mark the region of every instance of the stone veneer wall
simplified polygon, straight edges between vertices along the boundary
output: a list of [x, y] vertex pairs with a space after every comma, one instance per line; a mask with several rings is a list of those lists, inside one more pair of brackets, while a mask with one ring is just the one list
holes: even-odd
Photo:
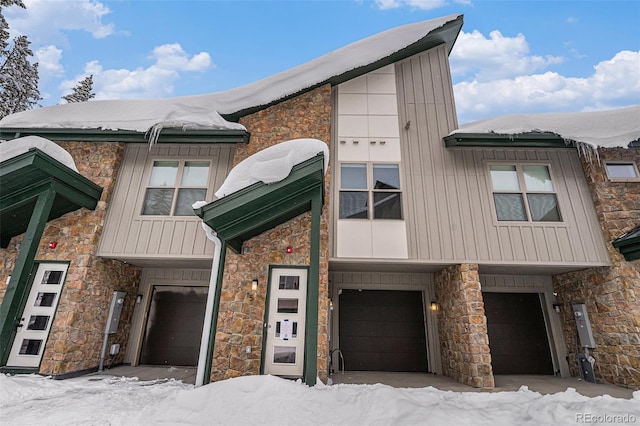
[[462, 264], [451, 266], [435, 274], [435, 292], [438, 305], [438, 328], [440, 337], [443, 374], [457, 380], [462, 383], [476, 387], [491, 388], [495, 386], [492, 370], [486, 319], [477, 264]]
[[608, 180], [604, 165], [605, 160], [635, 161], [640, 167], [640, 148], [599, 149], [599, 158], [583, 158], [582, 163], [611, 260], [611, 267], [592, 268], [553, 277], [554, 288], [558, 295], [558, 302], [562, 304], [563, 328], [572, 376], [580, 376], [576, 356], [576, 324], [572, 312], [572, 304], [584, 303], [587, 307], [596, 346], [590, 353], [595, 359], [595, 377], [602, 381], [640, 390], [640, 260], [629, 262], [611, 245], [612, 241], [636, 226], [640, 225], [640, 182], [612, 182]]
[[[309, 212], [245, 242], [246, 253], [238, 254], [227, 252], [216, 338], [212, 364], [211, 380], [215, 381], [238, 376], [259, 374], [262, 347], [265, 306], [269, 269], [269, 265], [309, 265], [311, 216]], [[263, 149], [284, 141], [297, 138], [313, 138], [321, 140], [329, 144], [331, 123], [331, 87], [326, 85], [312, 91], [243, 118], [241, 122], [251, 133], [250, 144], [236, 147], [234, 164]], [[328, 229], [329, 173], [326, 177], [325, 201], [321, 221], [318, 339], [317, 365], [319, 378], [324, 381], [327, 377], [328, 279]], [[256, 292], [251, 291], [251, 280], [258, 278], [260, 285]], [[286, 246], [293, 246], [293, 253], [285, 254]], [[244, 351], [247, 346], [251, 346], [251, 354]]]
[[[43, 374], [60, 375], [98, 367], [103, 336], [113, 290], [125, 290], [127, 294], [118, 333], [111, 336], [109, 343], [120, 343], [120, 353], [113, 362], [121, 362], [124, 355], [139, 281], [139, 271], [136, 267], [116, 261], [95, 257], [99, 239], [102, 232], [108, 201], [113, 189], [124, 151], [124, 144], [119, 143], [77, 142], [60, 142], [59, 145], [71, 154], [80, 173], [104, 189], [95, 211], [81, 209], [50, 222], [46, 227], [35, 260], [70, 262], [56, 314], [46, 346], [39, 372]], [[23, 235], [12, 239], [8, 248], [0, 250], [0, 298], [4, 297], [8, 276], [13, 271], [18, 252], [15, 246], [23, 240]], [[49, 241], [57, 241], [58, 245], [54, 250], [48, 248]]]

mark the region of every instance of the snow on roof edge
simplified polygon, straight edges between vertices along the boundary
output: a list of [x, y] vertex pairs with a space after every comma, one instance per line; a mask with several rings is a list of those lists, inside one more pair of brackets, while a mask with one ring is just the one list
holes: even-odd
[[567, 141], [576, 143], [580, 149], [613, 148], [618, 147], [627, 148], [630, 143], [640, 140], [640, 104], [628, 107], [610, 110], [568, 113], [512, 114], [466, 123], [450, 133], [449, 135], [469, 133], [490, 133], [504, 135], [516, 135], [530, 133], [555, 133]]
[[75, 162], [71, 154], [50, 140], [37, 136], [28, 136], [6, 141], [0, 142], [0, 161], [5, 161], [18, 156], [27, 152], [32, 148], [37, 148], [54, 159], [63, 164], [72, 170], [78, 172]]
[[425, 38], [448, 23], [459, 20], [461, 25], [462, 14], [454, 14], [393, 28], [347, 45], [306, 63], [250, 84], [226, 91], [209, 94], [159, 99], [107, 100], [59, 105], [31, 110], [11, 115], [0, 120], [0, 127], [11, 128], [35, 128], [127, 130], [149, 132], [152, 138], [161, 128], [174, 127], [237, 129], [247, 130], [242, 125], [225, 120], [220, 114], [229, 114], [269, 104], [288, 97], [347, 72], [379, 61]]

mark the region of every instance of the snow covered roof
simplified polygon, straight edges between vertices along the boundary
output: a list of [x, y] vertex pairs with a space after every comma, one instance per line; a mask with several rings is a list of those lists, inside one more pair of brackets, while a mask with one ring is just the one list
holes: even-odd
[[241, 116], [302, 92], [327, 83], [336, 84], [442, 43], [447, 43], [450, 51], [462, 25], [462, 15], [451, 15], [440, 18], [397, 27], [356, 42], [299, 66], [239, 88], [210, 94], [161, 99], [114, 100], [73, 103], [29, 110], [11, 115], [0, 121], [0, 128], [31, 129], [87, 129], [151, 131], [151, 141], [162, 128], [203, 129], [225, 129], [246, 130], [242, 125], [228, 121], [221, 116]]
[[572, 113], [514, 114], [463, 124], [458, 130], [454, 130], [450, 135], [475, 134], [487, 133], [510, 136], [532, 133], [550, 133], [558, 135], [566, 141], [581, 144], [585, 144], [595, 148], [602, 147], [606, 148], [623, 147], [628, 147], [630, 143], [640, 140], [640, 105], [612, 110]]
[[36, 136], [28, 136], [8, 141], [2, 141], [0, 144], [0, 161], [5, 161], [18, 156], [28, 151], [32, 148], [39, 149], [53, 158], [78, 173], [78, 170], [71, 154], [50, 140]]
[[256, 82], [234, 89], [216, 93], [192, 96], [149, 100], [111, 100], [64, 104], [21, 112], [9, 116], [0, 121], [0, 128], [45, 129], [90, 129], [146, 131], [157, 132], [164, 128], [175, 127], [202, 129], [245, 129], [239, 124], [228, 121], [221, 117], [236, 118], [327, 83], [336, 84], [443, 43], [447, 44], [450, 52], [462, 25], [462, 16], [457, 14], [394, 28], [348, 45], [309, 62]]

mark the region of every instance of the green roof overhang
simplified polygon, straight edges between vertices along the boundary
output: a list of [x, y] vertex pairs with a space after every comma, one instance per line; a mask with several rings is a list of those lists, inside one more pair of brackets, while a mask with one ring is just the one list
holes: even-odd
[[2, 225], [0, 231], [0, 240], [2, 248], [6, 248], [12, 237], [22, 234], [26, 231], [39, 195], [49, 191], [55, 192], [55, 198], [46, 219], [48, 221], [58, 218], [67, 213], [82, 208], [94, 209], [102, 193], [102, 188], [37, 148], [32, 148], [27, 152], [0, 163], [0, 221]]
[[521, 148], [567, 148], [573, 145], [555, 133], [537, 132], [530, 132], [532, 133], [512, 134], [480, 133], [456, 133], [443, 137], [446, 148], [485, 148], [498, 147]]
[[617, 248], [627, 261], [631, 261], [640, 259], [640, 226], [639, 226], [626, 233], [612, 242], [612, 245]]
[[284, 180], [270, 184], [259, 182], [194, 210], [196, 215], [202, 218], [203, 222], [212, 228], [220, 239], [224, 241], [234, 252], [239, 253], [244, 242], [301, 214], [311, 210], [313, 198], [320, 196], [324, 201], [324, 155], [320, 154], [293, 167], [289, 175]]
[[[134, 143], [146, 143], [150, 140], [148, 133], [135, 131], [123, 130], [81, 129], [39, 128], [0, 128], [0, 139], [8, 140], [26, 136], [38, 136], [57, 141], [117, 142]], [[183, 129], [173, 128], [165, 128], [160, 132], [157, 143], [216, 143], [225, 144], [248, 143], [251, 134], [244, 130]]]

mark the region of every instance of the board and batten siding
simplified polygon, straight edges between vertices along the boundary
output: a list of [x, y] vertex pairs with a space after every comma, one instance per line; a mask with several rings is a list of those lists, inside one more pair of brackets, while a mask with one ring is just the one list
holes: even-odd
[[[429, 262], [445, 262], [491, 264], [531, 264], [555, 266], [568, 265], [606, 265], [609, 260], [593, 204], [581, 166], [577, 150], [571, 148], [561, 149], [515, 149], [487, 148], [480, 149], [446, 148], [442, 139], [457, 127], [455, 108], [447, 55], [444, 45], [396, 63], [396, 72], [400, 123], [406, 123], [400, 134], [405, 190], [405, 204], [409, 258]], [[545, 164], [549, 165], [563, 220], [558, 223], [545, 222], [513, 223], [496, 221], [488, 166], [493, 162]]]
[[221, 185], [231, 169], [234, 149], [232, 145], [156, 145], [150, 149], [148, 144], [127, 144], [123, 161], [106, 219], [98, 250], [100, 256], [122, 259], [168, 259], [211, 260], [213, 255], [213, 245], [206, 237], [201, 225], [201, 220], [196, 216], [146, 216], [141, 214], [143, 200], [154, 160], [206, 160], [211, 162], [211, 166], [206, 201], [213, 201], [215, 189]]

